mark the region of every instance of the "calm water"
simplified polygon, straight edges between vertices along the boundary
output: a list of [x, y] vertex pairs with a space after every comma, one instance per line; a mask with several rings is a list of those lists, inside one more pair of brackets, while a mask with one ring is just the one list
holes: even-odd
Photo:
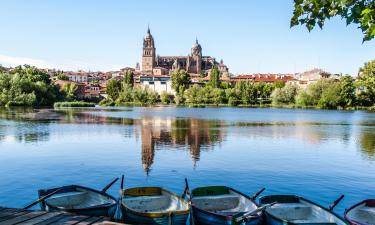
[[[0, 109], [0, 205], [16, 207], [21, 207], [35, 199], [38, 189], [62, 185], [79, 184], [97, 188], [101, 188], [114, 177], [126, 174], [125, 184], [127, 187], [152, 185], [163, 186], [178, 193], [182, 193], [185, 176], [189, 179], [191, 187], [207, 185], [229, 185], [250, 195], [263, 187], [268, 188], [264, 194], [296, 194], [305, 196], [324, 205], [328, 205], [341, 194], [345, 194], [346, 198], [336, 209], [340, 213], [348, 206], [364, 198], [375, 198], [375, 114], [359, 111], [352, 112], [304, 110], [232, 108], [189, 108], [155, 107], [153, 108], [104, 108], [73, 110], [20, 110]], [[111, 194], [118, 195], [118, 185], [110, 190]]]

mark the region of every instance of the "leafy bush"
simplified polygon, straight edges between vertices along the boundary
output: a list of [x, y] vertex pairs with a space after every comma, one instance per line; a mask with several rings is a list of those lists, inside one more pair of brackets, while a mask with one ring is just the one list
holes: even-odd
[[54, 105], [55, 108], [64, 107], [95, 107], [95, 103], [86, 102], [78, 101], [74, 101], [72, 102], [56, 102]]
[[293, 85], [287, 85], [282, 88], [277, 88], [273, 91], [271, 96], [272, 98], [272, 104], [276, 105], [287, 104], [294, 104], [295, 102], [295, 98], [297, 94], [297, 90], [298, 90], [297, 86]]
[[9, 106], [14, 105], [21, 106], [19, 105], [28, 106], [48, 106], [53, 105], [54, 101], [62, 100], [63, 96], [55, 85], [51, 84], [48, 74], [44, 71], [31, 66], [26, 65], [24, 66], [19, 66], [14, 69], [9, 73], [0, 72], [0, 106]]

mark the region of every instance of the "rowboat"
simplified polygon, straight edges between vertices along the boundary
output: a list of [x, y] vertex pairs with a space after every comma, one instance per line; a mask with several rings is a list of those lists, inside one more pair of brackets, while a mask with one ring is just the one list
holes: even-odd
[[374, 225], [375, 223], [375, 199], [369, 199], [358, 203], [346, 210], [345, 214], [345, 218], [353, 225]]
[[189, 204], [176, 194], [160, 187], [139, 187], [126, 189], [123, 192], [122, 204], [124, 212], [124, 219], [126, 223], [145, 224], [168, 225], [179, 225], [185, 224], [189, 215]]
[[110, 183], [100, 191], [86, 187], [81, 186], [77, 185], [72, 185], [38, 191], [39, 199], [34, 203], [24, 208], [27, 208], [38, 202], [42, 210], [51, 211], [63, 211], [70, 212], [82, 215], [97, 216], [109, 216], [109, 212], [116, 206], [116, 199], [105, 192], [119, 179], [117, 178]]
[[301, 197], [290, 195], [272, 195], [263, 197], [259, 200], [261, 205], [265, 204], [276, 203], [273, 206], [266, 209], [265, 212], [266, 221], [268, 225], [283, 225], [288, 224], [299, 225], [345, 225], [347, 224], [344, 219], [339, 216], [332, 211], [335, 206], [341, 201], [344, 196], [342, 196], [333, 203], [329, 208], [325, 208], [309, 200], [305, 199]]
[[[202, 187], [194, 189], [191, 194], [191, 204], [195, 223], [206, 225], [226, 225], [237, 224], [256, 225], [261, 223], [262, 211], [255, 212], [252, 216], [248, 214], [257, 210], [258, 206], [254, 199], [265, 189], [263, 189], [255, 195], [257, 196], [250, 197], [232, 188], [224, 186], [210, 186], [206, 187]], [[243, 217], [247, 213], [248, 217]]]

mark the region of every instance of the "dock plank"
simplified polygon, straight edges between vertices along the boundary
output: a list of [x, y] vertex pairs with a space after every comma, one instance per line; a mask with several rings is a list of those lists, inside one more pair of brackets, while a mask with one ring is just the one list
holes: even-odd
[[116, 224], [121, 224], [119, 223], [106, 223], [110, 220], [105, 217], [99, 217], [79, 215], [71, 213], [63, 212], [58, 212], [36, 211], [20, 209], [0, 207], [0, 224], [3, 225], [91, 225]]
[[37, 211], [33, 211], [35, 212], [30, 212], [23, 215], [18, 216], [10, 219], [5, 220], [1, 222], [1, 225], [12, 225], [17, 224], [23, 222], [24, 222], [33, 218], [38, 217], [47, 213], [48, 212]]
[[54, 225], [70, 225], [79, 224], [79, 222], [83, 221], [91, 217], [88, 216], [74, 215], [71, 216], [67, 217], [65, 217], [65, 218], [54, 223]]
[[61, 212], [50, 212], [52, 213], [47, 213], [24, 222], [22, 222], [16, 225], [34, 225], [47, 220], [62, 214]]
[[6, 215], [4, 213], [4, 216], [0, 217], [0, 223], [2, 224], [3, 221], [12, 219], [20, 216], [25, 215], [31, 212], [29, 211], [19, 211], [15, 210], [17, 211], [13, 211]]
[[38, 225], [45, 225], [54, 224], [55, 222], [59, 222], [58, 221], [63, 219], [64, 218], [69, 216], [68, 214], [64, 213], [57, 215], [53, 217], [47, 219], [38, 223], [35, 224]]
[[90, 218], [89, 218], [85, 220], [80, 222], [78, 225], [89, 225], [96, 224], [100, 222], [104, 221], [104, 219], [100, 217], [92, 217]]

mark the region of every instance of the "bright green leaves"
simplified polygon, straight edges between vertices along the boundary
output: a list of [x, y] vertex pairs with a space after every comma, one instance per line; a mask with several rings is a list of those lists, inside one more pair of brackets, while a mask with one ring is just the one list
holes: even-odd
[[347, 25], [352, 24], [358, 24], [358, 26], [362, 31], [364, 36], [363, 41], [371, 40], [375, 35], [375, 0], [294, 0], [294, 7], [293, 16], [291, 19], [291, 26], [304, 25], [310, 32], [317, 25], [321, 28], [323, 28], [325, 21], [333, 17], [338, 16], [346, 20]]

